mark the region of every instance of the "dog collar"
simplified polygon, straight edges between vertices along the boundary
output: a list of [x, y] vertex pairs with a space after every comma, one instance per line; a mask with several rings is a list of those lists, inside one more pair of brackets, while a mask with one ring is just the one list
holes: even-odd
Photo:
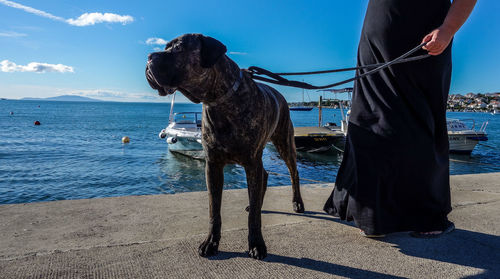
[[234, 81], [233, 86], [228, 89], [224, 95], [217, 97], [218, 98], [214, 101], [212, 102], [208, 102], [205, 104], [212, 105], [216, 105], [221, 103], [225, 101], [235, 92], [236, 92], [241, 84], [241, 82], [243, 78], [243, 73], [240, 69], [239, 73], [239, 77]]

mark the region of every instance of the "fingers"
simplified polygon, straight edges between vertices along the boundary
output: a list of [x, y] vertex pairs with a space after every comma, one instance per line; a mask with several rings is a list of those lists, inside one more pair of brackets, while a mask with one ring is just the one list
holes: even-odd
[[428, 51], [428, 54], [433, 55], [438, 55], [442, 53], [446, 48], [448, 46], [449, 42], [446, 38], [445, 39], [438, 28], [427, 35], [423, 38], [422, 43], [427, 43], [426, 45], [422, 47], [424, 49]]
[[426, 49], [430, 55], [438, 55], [440, 54], [446, 49], [447, 45], [445, 42], [435, 40], [431, 40], [426, 46], [427, 47]]
[[[427, 43], [431, 41], [432, 39], [432, 34], [427, 34], [429, 35], [426, 35], [423, 39], [421, 43]], [[427, 49], [428, 44], [427, 44], [422, 47], [424, 50], [428, 50]]]

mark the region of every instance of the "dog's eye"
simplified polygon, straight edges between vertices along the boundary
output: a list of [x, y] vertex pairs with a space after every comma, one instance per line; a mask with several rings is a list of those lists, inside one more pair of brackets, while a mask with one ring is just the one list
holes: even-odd
[[172, 51], [176, 52], [180, 52], [182, 51], [182, 47], [178, 44], [177, 44], [173, 46], [172, 47]]

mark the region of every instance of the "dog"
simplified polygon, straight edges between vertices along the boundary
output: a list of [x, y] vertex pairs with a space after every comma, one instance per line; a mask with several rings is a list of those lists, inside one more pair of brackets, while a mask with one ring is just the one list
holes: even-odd
[[218, 247], [221, 236], [221, 205], [224, 176], [223, 169], [226, 164], [238, 164], [244, 167], [247, 179], [249, 199], [248, 214], [248, 233], [249, 257], [256, 259], [264, 259], [267, 255], [267, 250], [261, 231], [261, 209], [267, 185], [268, 173], [263, 169], [262, 156], [266, 144], [271, 140], [290, 171], [293, 193], [292, 201], [294, 212], [304, 213], [304, 205], [300, 194], [299, 177], [296, 164], [296, 153], [293, 128], [286, 99], [276, 90], [264, 84], [255, 82], [248, 73], [241, 70], [235, 62], [225, 55], [227, 50], [225, 45], [213, 38], [199, 34], [186, 34], [169, 41], [164, 51], [149, 54], [146, 69], [146, 78], [152, 88], [157, 90], [160, 96], [172, 94], [177, 90], [194, 103], [203, 103], [202, 124], [202, 143], [206, 158], [205, 176], [209, 199], [209, 233], [198, 249], [200, 256], [206, 257], [218, 254]]

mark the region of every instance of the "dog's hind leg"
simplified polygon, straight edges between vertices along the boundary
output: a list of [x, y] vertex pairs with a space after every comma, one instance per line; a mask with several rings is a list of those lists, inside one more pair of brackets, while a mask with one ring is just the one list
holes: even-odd
[[255, 259], [264, 259], [267, 255], [267, 249], [262, 235], [261, 226], [261, 212], [263, 197], [265, 192], [266, 182], [264, 182], [265, 175], [266, 173], [263, 167], [261, 156], [256, 156], [260, 159], [256, 159], [254, 163], [245, 166], [248, 187], [249, 201], [249, 205], [248, 226], [249, 230], [248, 234], [249, 256]]
[[290, 120], [288, 126], [280, 131], [279, 131], [273, 135], [272, 140], [273, 144], [276, 148], [281, 157], [285, 162], [288, 168], [290, 174], [292, 186], [293, 196], [292, 202], [294, 211], [298, 213], [304, 213], [304, 205], [301, 197], [300, 188], [299, 174], [297, 169], [296, 156], [296, 150], [294, 138], [293, 126]]
[[218, 247], [221, 236], [221, 213], [220, 215], [221, 208], [223, 184], [224, 179], [223, 174], [223, 164], [218, 164], [207, 161], [205, 169], [206, 183], [209, 196], [209, 231], [206, 239], [199, 247], [198, 251], [200, 256], [206, 257], [216, 255], [218, 252]]

